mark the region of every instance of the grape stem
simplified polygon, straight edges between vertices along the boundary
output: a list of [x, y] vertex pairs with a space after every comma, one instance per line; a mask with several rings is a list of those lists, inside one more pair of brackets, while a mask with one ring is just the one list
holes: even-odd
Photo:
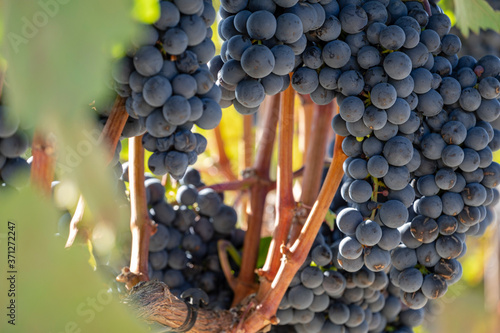
[[[240, 191], [245, 190], [251, 188], [255, 184], [259, 182], [268, 186], [270, 191], [276, 188], [276, 181], [260, 179], [256, 176], [252, 176], [250, 177], [239, 180], [210, 185], [206, 185], [197, 189], [200, 190], [207, 188], [212, 189], [217, 192], [234, 191]], [[294, 179], [302, 177], [306, 168], [302, 167], [292, 173]], [[323, 163], [323, 167], [328, 167], [332, 161], [325, 160]]]
[[[372, 201], [378, 204], [378, 200], [379, 186], [380, 183], [378, 179], [374, 177], [372, 177], [373, 183], [373, 190], [371, 198]], [[370, 215], [370, 220], [374, 220], [378, 208], [375, 208], [372, 212], [371, 217]]]
[[[204, 186], [198, 189], [198, 190], [202, 190], [203, 189], [208, 188], [212, 189], [217, 192], [234, 191], [238, 191], [247, 189], [255, 184], [260, 181], [259, 180], [256, 176], [251, 176], [253, 177], [245, 178], [240, 180], [225, 182], [223, 183]], [[270, 184], [270, 182], [266, 183]]]
[[169, 175], [167, 172], [166, 174], [162, 176], [161, 183], [162, 186], [165, 187], [166, 187], [169, 181]]
[[[262, 294], [260, 290], [258, 295], [264, 295], [260, 299], [258, 296], [258, 303], [253, 312], [246, 318], [241, 319], [245, 321], [238, 333], [245, 333], [256, 332], [260, 330], [264, 327], [276, 321], [275, 315], [282, 298], [296, 273], [306, 258], [317, 234], [323, 222], [332, 200], [341, 181], [343, 176], [342, 167], [346, 157], [341, 148], [343, 138], [337, 135], [335, 145], [334, 154], [334, 158], [330, 166], [319, 195], [298, 238], [290, 248], [283, 246], [282, 249], [283, 254], [278, 272], [271, 284], [267, 287], [268, 291]], [[261, 284], [260, 289], [261, 287], [266, 284]]]
[[[144, 149], [142, 145], [142, 136], [129, 138], [129, 176], [130, 192], [131, 214], [130, 227], [132, 235], [132, 243], [130, 267], [130, 272], [138, 276], [139, 281], [148, 281], [148, 265], [149, 243], [151, 235], [156, 232], [156, 225], [150, 220], [146, 196], [144, 169]], [[126, 284], [129, 290], [134, 285]]]
[[[336, 110], [336, 103], [333, 102], [325, 106], [315, 105], [313, 112], [313, 117], [308, 148], [305, 155], [305, 168], [302, 180], [302, 187], [301, 202], [306, 206], [312, 207], [317, 197], [321, 182], [321, 177], [317, 176], [322, 174], [324, 166], [323, 162], [327, 144], [329, 137], [329, 130], [331, 127], [331, 122]], [[303, 226], [304, 220], [296, 219], [296, 223], [292, 224], [291, 239], [291, 243], [297, 238], [299, 233]]]
[[[99, 139], [100, 142], [107, 142], [109, 148], [108, 152], [107, 161], [108, 165], [112, 159], [122, 132], [128, 117], [125, 107], [125, 98], [117, 96], [111, 111], [110, 115], [107, 120]], [[75, 212], [70, 223], [70, 232], [65, 247], [68, 248], [72, 246], [75, 241], [80, 229], [86, 229], [86, 226], [80, 226], [85, 210], [85, 202], [82, 196], [80, 196]], [[90, 233], [87, 229], [82, 235], [84, 241], [86, 241]]]
[[54, 178], [56, 157], [55, 156], [56, 152], [55, 147], [55, 138], [42, 132], [41, 130], [36, 130], [34, 136], [32, 146], [32, 152], [33, 160], [31, 164], [31, 184], [36, 187], [47, 197], [51, 197], [51, 185]]
[[243, 118], [243, 155], [244, 155], [242, 160], [243, 170], [250, 168], [252, 164], [254, 145], [254, 137], [252, 128], [253, 120], [251, 115], [244, 115]]
[[428, 14], [430, 16], [432, 16], [432, 13], [430, 5], [429, 0], [422, 0], [422, 3], [425, 10]]
[[233, 245], [229, 241], [225, 240], [219, 240], [217, 245], [220, 264], [221, 268], [230, 288], [234, 291], [236, 288], [237, 283], [236, 279], [232, 273], [232, 270], [229, 262], [228, 253], [228, 249]]
[[219, 158], [217, 163], [221, 171], [228, 180], [233, 181], [237, 180], [237, 176], [233, 173], [230, 161], [225, 151], [224, 147], [224, 143], [219, 125], [214, 129], [214, 133], [216, 141], [218, 153]]
[[281, 255], [280, 250], [281, 245], [287, 243], [289, 232], [295, 213], [296, 204], [293, 195], [293, 149], [294, 115], [294, 102], [295, 94], [293, 89], [290, 85], [281, 95], [281, 107], [279, 119], [278, 156], [276, 195], [276, 214], [274, 235], [269, 247], [268, 255], [264, 266], [259, 274], [266, 277], [268, 281], [272, 281], [279, 267]]
[[[255, 270], [257, 262], [263, 215], [269, 186], [261, 182], [257, 182], [250, 188], [250, 199], [246, 210], [247, 220], [247, 230], [245, 235], [241, 269], [237, 279], [237, 284], [233, 301], [233, 306], [240, 303], [246, 297], [257, 290]], [[271, 97], [265, 109], [262, 113], [263, 118], [262, 132], [253, 168], [256, 177], [269, 182], [269, 173], [276, 134], [276, 129], [279, 116], [279, 109], [280, 97], [278, 94]]]

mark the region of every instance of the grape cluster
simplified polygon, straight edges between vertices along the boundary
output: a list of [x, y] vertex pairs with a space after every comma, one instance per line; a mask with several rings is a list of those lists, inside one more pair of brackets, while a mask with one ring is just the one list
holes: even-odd
[[219, 123], [223, 114], [219, 105], [221, 92], [206, 64], [215, 55], [215, 46], [211, 40], [212, 32], [210, 26], [214, 23], [216, 14], [211, 1], [195, 0], [160, 1], [161, 17], [152, 25], [144, 26], [142, 35], [132, 42], [133, 46], [126, 56], [117, 61], [112, 72], [116, 91], [123, 97], [127, 97], [126, 106], [129, 116], [140, 121], [131, 121], [130, 128], [135, 133], [146, 130], [143, 140], [144, 147], [153, 153], [148, 162], [150, 170], [157, 175], [162, 175], [168, 172], [173, 178], [180, 179], [188, 167], [196, 162], [197, 156], [205, 150], [207, 142], [204, 137], [191, 131], [194, 124], [203, 129], [214, 129]]
[[[497, 182], [495, 171], [491, 176], [491, 183], [483, 182], [483, 168], [495, 168], [490, 147], [495, 147], [494, 130], [489, 123], [497, 119], [500, 112], [498, 100], [498, 81], [495, 77], [500, 69], [500, 62], [497, 57], [487, 56], [477, 62], [471, 57], [458, 58], [456, 54], [460, 49], [460, 38], [448, 33], [451, 25], [444, 14], [436, 13], [429, 18], [411, 2], [405, 5], [408, 16], [401, 16], [385, 29], [403, 27], [426, 28], [420, 34], [420, 42], [412, 49], [394, 50], [386, 54], [377, 80], [369, 91], [358, 91], [362, 96], [342, 93], [339, 114], [333, 124], [338, 133], [347, 136], [343, 143], [343, 150], [350, 158], [346, 161], [344, 171], [348, 177], [342, 188], [342, 196], [353, 206], [340, 212], [337, 219], [338, 228], [347, 235], [340, 247], [341, 260], [347, 259], [347, 267], [356, 259], [361, 266], [361, 248], [364, 252], [364, 264], [373, 269], [367, 249], [380, 248], [375, 262], [382, 270], [392, 263], [394, 271], [398, 255], [409, 247], [416, 248], [423, 244], [425, 248], [431, 248], [435, 240], [436, 257], [448, 260], [456, 257], [462, 250], [462, 241], [457, 242], [454, 251], [450, 250], [453, 231], [447, 228], [458, 223], [466, 224], [462, 232], [477, 224], [486, 217], [485, 205], [493, 200], [493, 188]], [[395, 240], [388, 247], [384, 231], [396, 233], [398, 227], [403, 245], [394, 250]], [[403, 34], [391, 35], [391, 42], [403, 45], [409, 38]], [[488, 192], [490, 200], [475, 200], [476, 190], [483, 194]], [[471, 216], [470, 211], [481, 205], [483, 214]], [[387, 42], [382, 30], [379, 35], [379, 47]], [[365, 30], [368, 38], [373, 23]], [[398, 1], [390, 1], [388, 9]], [[396, 56], [400, 61], [392, 62]], [[388, 255], [392, 249], [392, 260]], [[480, 156], [483, 162], [480, 169]]]
[[407, 329], [420, 325], [423, 320], [424, 309], [414, 310], [402, 307], [399, 297], [399, 290], [392, 285], [385, 271], [374, 272], [365, 267], [361, 268], [354, 272], [345, 271], [335, 258], [339, 251], [339, 246], [344, 236], [338, 229], [332, 233], [326, 225], [321, 228], [306, 261], [294, 277], [285, 295], [280, 304], [277, 314], [279, 325], [273, 331], [280, 332], [280, 326], [284, 327], [283, 333], [293, 326], [296, 332], [382, 332], [388, 327], [396, 327], [400, 330]]
[[[174, 295], [178, 296], [185, 290], [193, 287], [203, 289], [210, 297], [209, 309], [229, 309], [233, 295], [231, 290], [227, 284], [221, 269], [216, 243], [220, 240], [229, 240], [239, 250], [242, 246], [244, 235], [244, 231], [235, 228], [237, 221], [237, 214], [233, 208], [224, 204], [222, 196], [211, 189], [196, 190], [204, 185], [201, 180], [200, 175], [195, 169], [188, 168], [186, 175], [179, 181], [182, 185], [178, 188], [176, 196], [176, 205], [171, 205], [165, 199], [165, 189], [157, 178], [149, 178], [145, 181], [147, 201], [150, 208], [151, 217], [157, 224], [157, 232], [150, 238], [149, 257], [150, 278], [162, 281], [169, 287]], [[234, 266], [236, 272], [239, 267]]]
[[[492, 162], [492, 151], [497, 150], [499, 138], [491, 124], [500, 114], [499, 91], [500, 60], [493, 56], [486, 56], [477, 61], [468, 55], [459, 59], [456, 54], [460, 49], [460, 39], [449, 33], [449, 20], [443, 13], [430, 16], [416, 48], [387, 53], [378, 79], [369, 91], [341, 92], [339, 114], [333, 124], [338, 134], [346, 135], [342, 150], [349, 156], [344, 165], [346, 179], [341, 190], [343, 198], [352, 206], [340, 211], [337, 217], [337, 227], [347, 236], [340, 242], [338, 259], [343, 268], [349, 271], [356, 271], [364, 266], [373, 271], [390, 269], [391, 282], [401, 290], [401, 299], [407, 307], [421, 309], [428, 300], [443, 296], [449, 286], [461, 278], [461, 265], [456, 259], [465, 253], [465, 237], [483, 232], [493, 218], [486, 207], [498, 201], [498, 193], [494, 188], [500, 180], [498, 163]], [[417, 27], [417, 19], [403, 15], [385, 29], [396, 27], [399, 20]], [[424, 45], [431, 44], [424, 33], [436, 37], [435, 49]], [[387, 59], [396, 53], [399, 60], [393, 63]], [[383, 42], [383, 29], [379, 37], [379, 44]], [[399, 44], [406, 40], [401, 33]]]
[[29, 180], [30, 165], [23, 156], [28, 149], [31, 141], [30, 134], [30, 126], [22, 123], [17, 115], [13, 112], [11, 112], [9, 106], [4, 103], [4, 96], [0, 101], [0, 188], [17, 188], [22, 187], [28, 184]]
[[[305, 90], [296, 90], [300, 93], [311, 93], [311, 97], [317, 104], [327, 104], [323, 90], [316, 90], [317, 86], [313, 88], [315, 82], [309, 81], [309, 76], [299, 77], [300, 73], [306, 69], [306, 75], [310, 71], [315, 73], [323, 64], [321, 48], [315, 45], [336, 39], [341, 33], [340, 21], [336, 17], [339, 7], [336, 1], [324, 0], [320, 1], [276, 0], [257, 1], [253, 0], [222, 0], [219, 12], [222, 18], [219, 27], [219, 36], [225, 41], [222, 45], [220, 55], [216, 55], [210, 62], [209, 67], [222, 91], [221, 106], [225, 108], [233, 105], [238, 112], [245, 115], [255, 113], [266, 95], [273, 95], [285, 90], [290, 84], [290, 73], [304, 64], [304, 68], [291, 80], [295, 89], [302, 84], [312, 88]], [[327, 95], [333, 98], [333, 93]]]
[[[334, 117], [332, 125], [337, 134], [345, 137], [341, 148], [348, 157], [344, 164], [344, 179], [335, 203], [337, 238], [320, 246], [332, 255], [331, 262], [320, 263], [313, 258], [314, 266], [304, 265], [283, 302], [282, 324], [292, 323], [297, 332], [384, 332], [389, 331], [408, 332], [423, 319], [423, 308], [428, 301], [443, 296], [449, 287], [461, 278], [462, 268], [458, 259], [466, 253], [466, 236], [481, 235], [494, 219], [493, 207], [499, 200], [500, 165], [493, 161], [493, 152], [500, 149], [500, 58], [490, 55], [477, 59], [470, 56], [458, 56], [461, 46], [460, 38], [450, 32], [451, 22], [434, 3], [429, 16], [419, 1], [383, 0], [317, 1], [324, 8], [338, 8], [333, 15], [340, 25], [339, 33], [330, 40], [320, 40], [308, 35], [305, 50], [296, 60], [291, 84], [299, 94], [311, 94], [317, 104], [329, 103], [335, 97], [339, 105], [339, 114]], [[390, 282], [383, 288], [387, 310], [366, 312], [369, 307], [362, 287], [354, 283], [346, 298], [341, 292], [332, 299], [323, 296], [325, 309], [317, 311], [311, 305], [322, 288], [307, 286], [315, 281], [323, 280], [332, 273], [348, 276], [385, 274]], [[333, 321], [328, 308], [359, 305], [368, 319], [351, 326]], [[292, 299], [300, 292], [299, 303], [290, 303], [290, 294], [293, 288]], [[309, 8], [311, 4], [298, 1], [297, 6]]]

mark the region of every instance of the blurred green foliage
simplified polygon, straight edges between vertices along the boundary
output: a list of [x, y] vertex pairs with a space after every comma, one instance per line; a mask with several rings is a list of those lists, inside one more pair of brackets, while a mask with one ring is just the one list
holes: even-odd
[[[16, 0], [1, 2], [2, 22], [2, 37], [1, 54], [8, 64], [5, 91], [9, 106], [22, 117], [24, 122], [33, 124], [36, 129], [54, 132], [58, 138], [58, 177], [78, 186], [92, 211], [115, 210], [115, 192], [105, 167], [103, 146], [98, 143], [91, 112], [88, 105], [107, 88], [113, 45], [126, 43], [139, 26], [132, 19], [133, 2], [116, 0], [103, 1], [89, 0], [84, 2], [63, 0], [33, 1]], [[127, 332], [144, 330], [124, 310], [116, 294], [107, 293], [110, 289], [88, 263], [89, 255], [87, 246], [76, 246], [70, 250], [64, 250], [64, 240], [54, 236], [59, 213], [52, 204], [30, 189], [19, 192], [2, 191], [0, 199], [0, 245], [4, 254], [7, 246], [7, 221], [16, 222], [16, 295], [17, 315], [15, 327], [6, 323], [4, 309], [0, 323], [1, 332]], [[134, 16], [153, 19], [159, 10], [137, 11]], [[6, 277], [2, 277], [0, 300], [3, 309], [8, 300], [3, 288]], [[0, 261], [1, 273], [5, 272], [6, 257]], [[120, 216], [115, 212], [112, 219], [109, 224], [117, 223]], [[158, 6], [156, 1], [149, 1], [151, 9]]]
[[69, 250], [63, 250], [65, 239], [54, 235], [54, 221], [58, 220], [58, 213], [49, 202], [40, 198], [39, 194], [28, 189], [18, 193], [1, 193], [0, 198], [2, 205], [0, 211], [0, 246], [4, 254], [7, 247], [7, 220], [15, 223], [16, 260], [15, 269], [17, 271], [15, 283], [16, 289], [16, 315], [15, 327], [7, 323], [5, 306], [9, 301], [6, 289], [6, 255], [2, 256], [1, 264], [2, 276], [0, 299], [2, 306], [2, 318], [0, 325], [0, 332], [41, 332], [45, 333], [80, 332], [141, 332], [145, 330], [129, 315], [125, 315], [126, 311], [116, 293], [109, 293], [110, 285], [103, 282], [100, 276], [94, 272], [88, 262], [89, 255], [85, 246], [77, 246]]

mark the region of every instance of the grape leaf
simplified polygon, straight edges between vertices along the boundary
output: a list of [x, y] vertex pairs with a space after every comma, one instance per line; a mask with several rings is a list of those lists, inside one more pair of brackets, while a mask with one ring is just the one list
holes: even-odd
[[496, 31], [500, 31], [500, 11], [496, 11], [484, 0], [454, 0], [454, 6], [457, 25], [460, 30], [465, 37], [468, 37], [469, 30], [478, 34], [480, 29], [491, 29]]

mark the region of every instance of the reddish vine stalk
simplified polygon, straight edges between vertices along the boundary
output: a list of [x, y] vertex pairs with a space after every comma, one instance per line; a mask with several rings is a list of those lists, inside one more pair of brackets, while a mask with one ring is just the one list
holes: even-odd
[[[219, 183], [211, 185], [207, 185], [199, 188], [199, 190], [206, 188], [210, 188], [217, 192], [234, 191], [242, 191], [246, 190], [250, 188], [255, 184], [259, 182], [268, 186], [268, 190], [272, 190], [276, 188], [277, 180], [264, 180], [260, 179], [255, 176], [251, 176], [251, 177], [231, 182], [231, 181], [227, 182]], [[299, 178], [303, 176], [305, 168], [303, 167], [293, 172], [293, 179]], [[325, 159], [322, 163], [324, 168], [330, 165], [331, 161], [330, 159]]]
[[308, 149], [305, 154], [307, 163], [304, 164], [304, 173], [302, 181], [301, 203], [311, 207], [314, 203], [319, 191], [321, 181], [321, 177], [317, 176], [322, 174], [324, 163], [323, 164], [328, 138], [327, 134], [331, 123], [333, 112], [333, 105], [331, 104], [321, 106], [316, 104], [313, 110], [313, 116], [309, 141]]
[[279, 270], [269, 289], [251, 314], [246, 318], [240, 318], [244, 321], [238, 333], [251, 333], [256, 332], [268, 325], [277, 321], [275, 315], [281, 300], [294, 276], [304, 261], [323, 222], [331, 202], [341, 181], [343, 175], [342, 168], [343, 163], [346, 157], [341, 148], [343, 138], [337, 135], [333, 161], [329, 169], [319, 195], [298, 238], [290, 248], [283, 247], [283, 256]]
[[[148, 263], [149, 243], [151, 235], [156, 231], [154, 224], [150, 219], [146, 198], [146, 192], [144, 183], [145, 179], [144, 172], [144, 149], [142, 145], [142, 136], [129, 138], [129, 176], [130, 192], [131, 214], [130, 228], [132, 235], [132, 246], [131, 253], [130, 272], [134, 274], [139, 278], [133, 282], [144, 281], [148, 281]], [[130, 289], [131, 283], [126, 286]]]
[[[323, 173], [325, 155], [327, 144], [330, 138], [328, 134], [331, 127], [331, 122], [334, 115], [337, 111], [336, 102], [331, 102], [330, 104], [321, 106], [314, 104], [308, 148], [305, 155], [304, 173], [302, 181], [302, 190], [300, 202], [305, 210], [303, 216], [307, 216], [308, 212], [313, 205], [317, 197], [321, 182], [321, 178], [317, 176]], [[297, 238], [305, 222], [304, 218], [299, 218], [294, 221], [289, 242], [293, 243]]]
[[303, 155], [304, 162], [307, 161], [306, 157], [306, 153], [308, 150], [311, 135], [311, 131], [313, 114], [313, 110], [315, 105], [312, 101], [309, 95], [299, 95], [301, 100], [302, 106], [300, 115], [301, 115], [302, 120], [299, 124], [299, 128], [302, 134], [300, 138]]
[[230, 288], [234, 291], [236, 289], [237, 283], [237, 282], [234, 276], [232, 275], [231, 268], [227, 252], [227, 250], [231, 245], [229, 241], [224, 240], [220, 240], [217, 245], [219, 259], [222, 271]]
[[[233, 306], [239, 303], [246, 297], [257, 290], [255, 270], [258, 257], [258, 252], [261, 233], [262, 221], [266, 199], [269, 187], [265, 182], [259, 182], [251, 186], [249, 204], [247, 208], [248, 226], [244, 239], [245, 245], [243, 249], [241, 270], [237, 279], [235, 294], [233, 301]], [[265, 110], [260, 111], [264, 117], [263, 130], [258, 147], [253, 169], [257, 178], [265, 181], [269, 181], [269, 172], [276, 133], [276, 128], [279, 117], [279, 111], [280, 95], [272, 96]]]
[[249, 188], [258, 182], [260, 180], [256, 177], [251, 177], [243, 179], [234, 181], [233, 181], [217, 184], [204, 186], [198, 189], [200, 190], [206, 188], [210, 188], [217, 192], [232, 191], [239, 191], [244, 190]]
[[237, 180], [237, 176], [233, 173], [230, 161], [227, 155], [224, 147], [224, 143], [219, 125], [214, 129], [214, 133], [216, 141], [219, 159], [218, 160], [218, 165], [221, 171], [228, 180], [233, 181]]
[[55, 144], [55, 139], [37, 129], [34, 135], [32, 146], [32, 152], [33, 160], [31, 164], [31, 182], [33, 186], [37, 188], [47, 197], [51, 197], [51, 184], [54, 179], [56, 155]]
[[287, 242], [291, 224], [294, 216], [295, 203], [293, 195], [293, 145], [294, 123], [294, 99], [295, 95], [293, 89], [290, 85], [281, 96], [281, 107], [279, 121], [278, 153], [277, 188], [275, 229], [272, 241], [271, 241], [266, 262], [260, 274], [265, 276], [270, 282], [273, 279], [279, 267], [281, 258], [280, 247]]
[[253, 122], [253, 115], [244, 115], [243, 118], [243, 170], [251, 167], [253, 158], [254, 142], [254, 137], [252, 128]]
[[[122, 132], [128, 117], [125, 107], [125, 98], [118, 96], [116, 97], [111, 113], [107, 120], [99, 139], [99, 142], [106, 142], [109, 148], [106, 164], [108, 164], [112, 159]], [[77, 207], [70, 223], [70, 232], [65, 247], [67, 248], [72, 246], [81, 228], [79, 225], [82, 221], [85, 209], [85, 201], [81, 195]], [[89, 234], [88, 230], [81, 236], [86, 240]]]

